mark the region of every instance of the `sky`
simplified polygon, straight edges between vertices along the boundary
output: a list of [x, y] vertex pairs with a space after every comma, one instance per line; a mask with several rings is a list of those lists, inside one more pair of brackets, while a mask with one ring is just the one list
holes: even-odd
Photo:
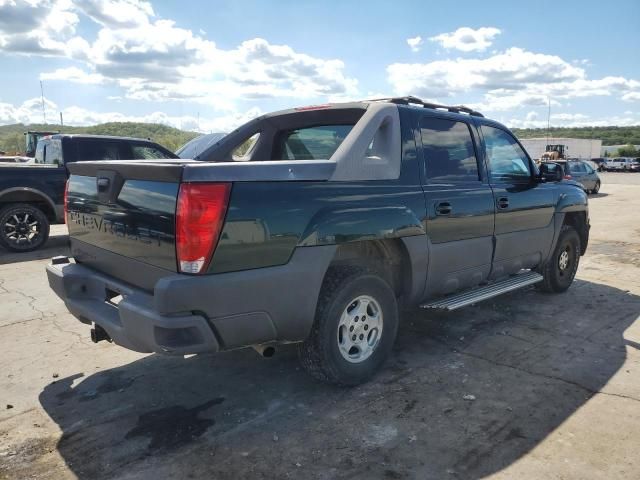
[[262, 113], [290, 107], [371, 98], [412, 95], [437, 103], [468, 105], [511, 127], [546, 127], [549, 104], [551, 126], [640, 125], [640, 0], [590, 1], [450, 1], [248, 0], [226, 1], [184, 0], [179, 1], [97, 0], [0, 0], [0, 124], [43, 122], [40, 81], [43, 85], [46, 121], [58, 122], [61, 111], [66, 125], [89, 125], [110, 121], [157, 122], [200, 132], [228, 131]]

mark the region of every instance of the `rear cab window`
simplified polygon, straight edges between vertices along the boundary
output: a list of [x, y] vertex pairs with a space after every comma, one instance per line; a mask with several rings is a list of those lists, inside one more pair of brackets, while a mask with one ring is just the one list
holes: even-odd
[[135, 144], [131, 144], [131, 159], [139, 160], [140, 159], [158, 159], [173, 158], [168, 156], [165, 152], [158, 148], [152, 145], [141, 144], [137, 144], [133, 143]]
[[121, 154], [120, 142], [114, 141], [109, 141], [94, 139], [78, 139], [78, 161], [105, 160], [115, 160], [126, 159]]
[[277, 137], [273, 158], [279, 160], [311, 160], [330, 159], [352, 129], [354, 125], [321, 125], [311, 127], [281, 131]]
[[424, 158], [426, 169], [426, 175], [427, 183], [446, 183], [479, 182], [480, 178], [478, 164], [472, 135], [469, 127], [465, 122], [425, 116], [420, 120], [420, 131]]
[[35, 156], [35, 163], [40, 164], [47, 164], [60, 166], [64, 165], [63, 158], [61, 141], [58, 139], [47, 139], [45, 140], [40, 140], [37, 145]]
[[[322, 105], [288, 110], [256, 119], [248, 123], [237, 131], [229, 134], [198, 156], [198, 160], [206, 161], [223, 162], [298, 161], [330, 160], [338, 150], [363, 115], [366, 109], [360, 106], [336, 108]], [[376, 156], [384, 142], [376, 142], [373, 133], [370, 148], [366, 155]]]

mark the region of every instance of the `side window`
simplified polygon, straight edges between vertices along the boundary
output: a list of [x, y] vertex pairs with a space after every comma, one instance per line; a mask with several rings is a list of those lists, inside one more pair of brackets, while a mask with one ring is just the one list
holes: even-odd
[[352, 129], [354, 125], [322, 125], [312, 127], [283, 131], [278, 133], [274, 154], [274, 160], [307, 160], [330, 159]]
[[531, 177], [531, 167], [528, 157], [512, 135], [501, 129], [484, 125], [481, 127], [484, 138], [486, 148], [489, 171], [491, 180], [500, 182], [501, 181], [529, 182]]
[[570, 169], [571, 172], [580, 173], [587, 173], [587, 169], [585, 165], [581, 163], [572, 163]]
[[78, 146], [78, 161], [103, 160], [116, 160], [120, 159], [118, 146], [118, 142], [114, 142], [95, 140], [80, 140]]
[[64, 165], [63, 164], [61, 140], [52, 139], [48, 144], [46, 148], [45, 163], [50, 164], [54, 164], [60, 166]]
[[139, 144], [131, 144], [132, 159], [136, 160], [141, 159], [161, 159], [166, 158], [166, 154], [160, 150], [152, 146]]
[[260, 136], [259, 131], [244, 141], [232, 151], [232, 161], [249, 161], [255, 147]]
[[44, 164], [45, 162], [46, 150], [46, 143], [48, 142], [42, 141], [41, 141], [37, 143], [37, 145], [35, 155], [35, 163], [40, 164]]
[[460, 182], [479, 181], [479, 171], [471, 131], [466, 123], [451, 120], [426, 117], [422, 117], [420, 127], [426, 170], [427, 183], [442, 182]]

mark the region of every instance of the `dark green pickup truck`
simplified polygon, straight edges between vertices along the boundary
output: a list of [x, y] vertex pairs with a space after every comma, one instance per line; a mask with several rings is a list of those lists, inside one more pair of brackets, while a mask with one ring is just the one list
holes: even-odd
[[85, 162], [71, 165], [66, 206], [73, 258], [55, 258], [47, 268], [50, 285], [79, 320], [92, 326], [93, 341], [107, 340], [137, 351], [182, 355], [252, 346], [266, 357], [273, 354], [278, 343], [298, 342], [302, 363], [316, 378], [341, 384], [357, 384], [369, 378], [389, 355], [395, 338], [401, 309], [417, 307], [452, 310], [534, 283], [544, 291], [561, 292], [569, 288], [588, 243], [589, 227], [587, 197], [578, 184], [562, 181], [562, 169], [547, 163], [540, 172], [508, 129], [467, 108], [431, 104], [409, 97], [289, 109], [260, 117], [232, 132], [194, 159], [139, 162]]

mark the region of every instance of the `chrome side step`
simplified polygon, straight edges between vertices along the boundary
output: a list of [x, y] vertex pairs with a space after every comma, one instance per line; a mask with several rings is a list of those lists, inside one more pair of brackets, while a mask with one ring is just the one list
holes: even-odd
[[515, 275], [503, 280], [481, 287], [455, 294], [421, 305], [421, 308], [432, 309], [437, 309], [450, 311], [482, 301], [527, 286], [534, 284], [543, 280], [543, 276], [533, 271], [527, 271]]

